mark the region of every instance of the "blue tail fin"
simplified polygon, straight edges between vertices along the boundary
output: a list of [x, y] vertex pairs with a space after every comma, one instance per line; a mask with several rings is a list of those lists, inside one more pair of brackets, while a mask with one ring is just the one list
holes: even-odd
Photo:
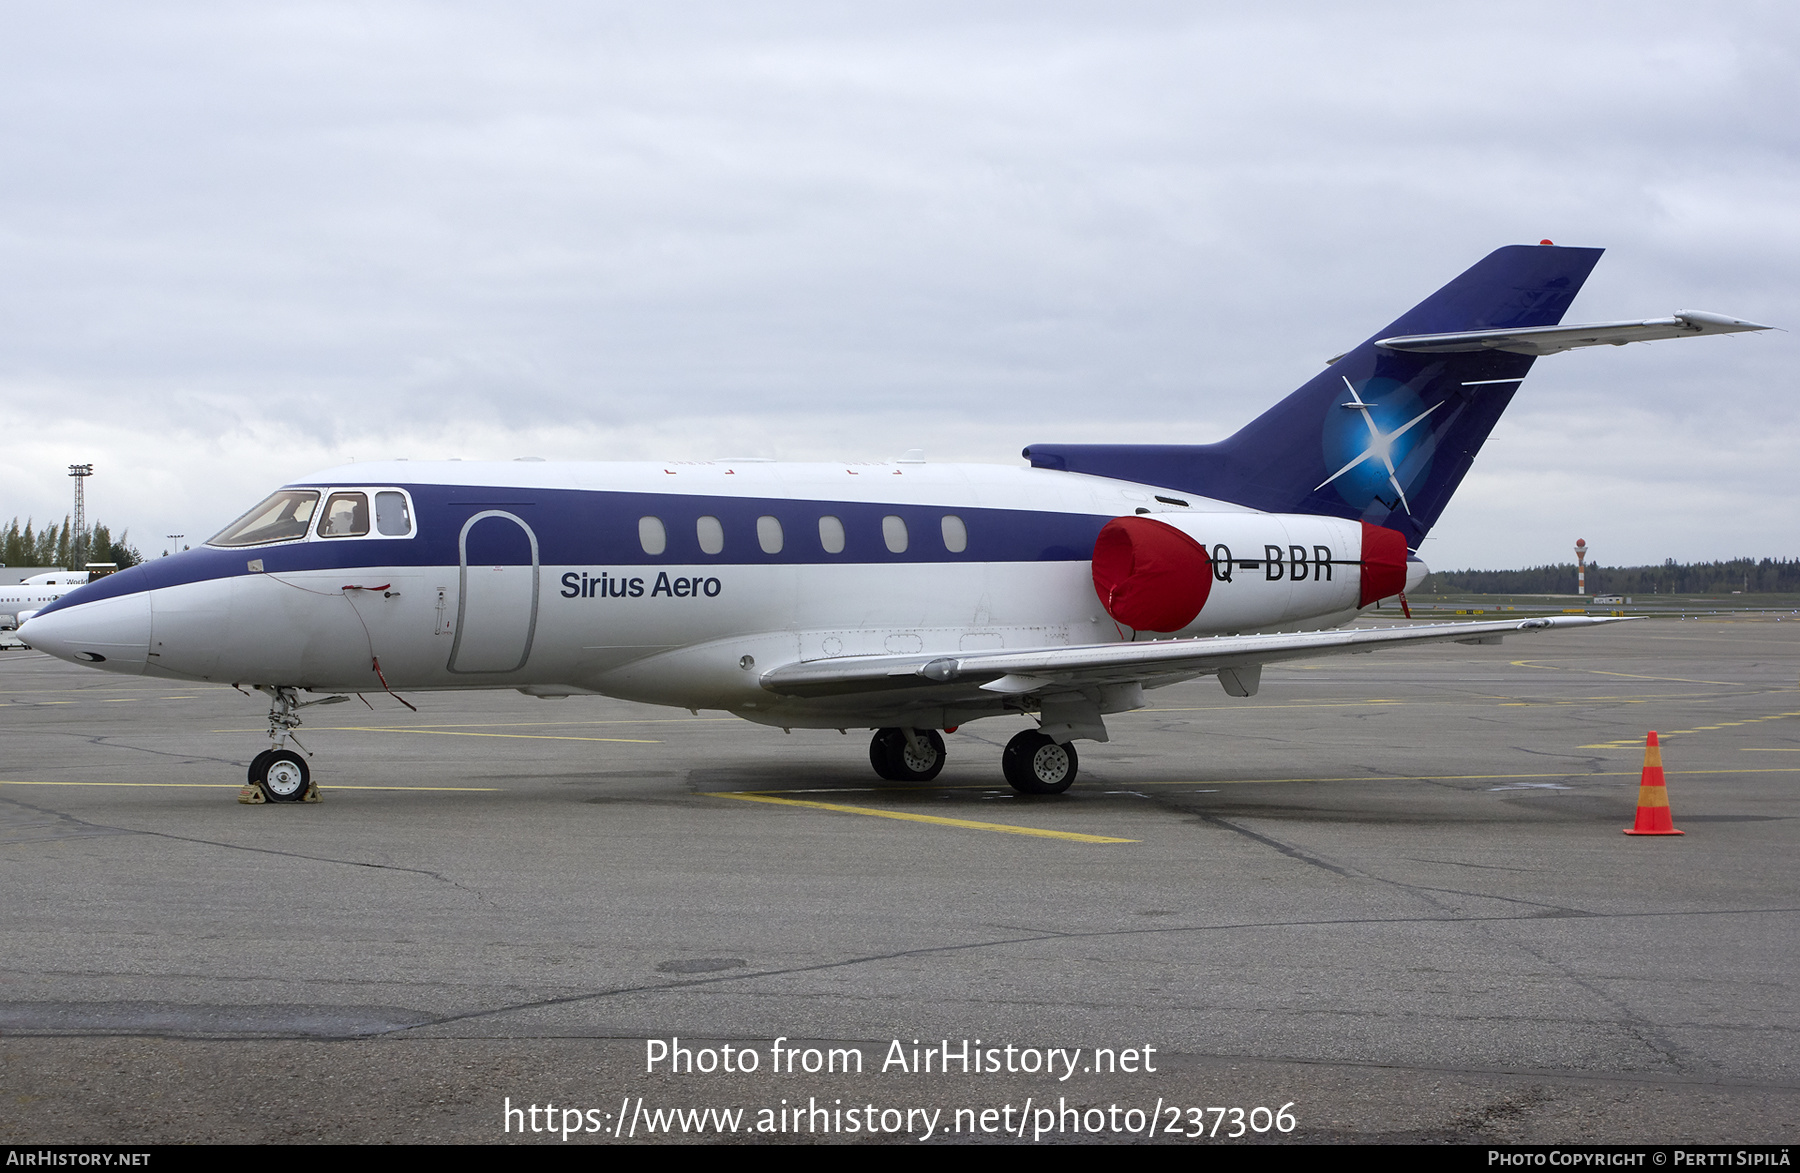
[[1434, 524], [1533, 362], [1532, 356], [1496, 351], [1432, 354], [1392, 351], [1375, 346], [1375, 340], [1402, 335], [1557, 325], [1604, 250], [1541, 245], [1504, 247], [1492, 253], [1229, 438], [1211, 445], [1032, 445], [1023, 452], [1032, 465], [1153, 484], [1273, 512], [1323, 514], [1361, 520], [1399, 530], [1414, 549]]

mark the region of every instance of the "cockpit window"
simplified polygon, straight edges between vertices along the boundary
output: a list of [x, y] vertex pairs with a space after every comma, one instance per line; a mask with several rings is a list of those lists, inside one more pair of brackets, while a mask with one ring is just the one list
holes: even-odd
[[208, 545], [222, 547], [242, 547], [303, 538], [321, 497], [317, 490], [279, 490], [208, 541]]
[[332, 494], [327, 502], [318, 527], [319, 536], [327, 538], [361, 536], [367, 535], [369, 531], [369, 508], [366, 494], [359, 492], [340, 492]]
[[384, 536], [406, 536], [411, 533], [412, 524], [405, 494], [397, 491], [382, 491], [375, 494], [377, 532]]

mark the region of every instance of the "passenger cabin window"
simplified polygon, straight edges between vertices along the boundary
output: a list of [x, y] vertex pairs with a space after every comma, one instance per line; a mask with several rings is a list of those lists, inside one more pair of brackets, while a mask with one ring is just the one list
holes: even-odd
[[908, 532], [903, 518], [895, 515], [887, 515], [882, 520], [883, 537], [887, 548], [892, 553], [904, 553], [908, 546]]
[[378, 533], [384, 536], [404, 537], [412, 533], [412, 522], [405, 494], [395, 491], [380, 491], [375, 494], [376, 526]]
[[665, 551], [667, 544], [666, 529], [661, 519], [653, 516], [640, 517], [638, 528], [641, 547], [648, 555], [660, 555]]
[[961, 518], [955, 515], [944, 515], [941, 520], [942, 537], [946, 550], [952, 553], [961, 553], [967, 548], [967, 534], [965, 525]]
[[845, 547], [845, 529], [840, 519], [834, 516], [826, 515], [819, 519], [819, 534], [821, 545], [825, 552], [833, 554], [842, 553]]
[[702, 551], [709, 555], [716, 555], [722, 551], [724, 543], [723, 527], [718, 518], [711, 516], [701, 516], [696, 523], [696, 533]]
[[362, 536], [369, 533], [369, 509], [367, 496], [360, 492], [335, 493], [328, 499], [318, 526], [319, 536], [328, 538]]
[[243, 547], [304, 538], [320, 499], [320, 492], [311, 490], [282, 490], [272, 495], [209, 540], [207, 544], [219, 547]]
[[783, 530], [780, 521], [776, 517], [764, 515], [757, 519], [757, 533], [759, 544], [763, 552], [769, 554], [776, 554], [781, 552], [784, 542]]

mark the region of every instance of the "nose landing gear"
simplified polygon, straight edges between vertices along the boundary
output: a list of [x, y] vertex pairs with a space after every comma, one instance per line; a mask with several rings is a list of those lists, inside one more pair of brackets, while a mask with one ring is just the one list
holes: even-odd
[[271, 748], [256, 755], [248, 767], [247, 785], [240, 790], [238, 802], [252, 805], [270, 802], [317, 802], [321, 800], [317, 785], [312, 782], [309, 768], [302, 757], [287, 748], [288, 741], [300, 746], [295, 732], [302, 723], [297, 710], [311, 705], [341, 703], [350, 698], [339, 695], [300, 702], [297, 689], [291, 687], [258, 685], [257, 690], [271, 697], [269, 716]]

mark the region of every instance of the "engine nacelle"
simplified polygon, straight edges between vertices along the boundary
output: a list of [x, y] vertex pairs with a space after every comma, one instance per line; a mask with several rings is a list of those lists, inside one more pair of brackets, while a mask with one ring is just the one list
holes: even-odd
[[1349, 614], [1380, 599], [1403, 593], [1408, 584], [1408, 553], [1404, 537], [1396, 531], [1362, 522], [1321, 516], [1244, 513], [1163, 514], [1118, 517], [1102, 528], [1093, 553], [1093, 581], [1101, 603], [1117, 622], [1136, 631], [1188, 634], [1270, 630], [1310, 619]]

